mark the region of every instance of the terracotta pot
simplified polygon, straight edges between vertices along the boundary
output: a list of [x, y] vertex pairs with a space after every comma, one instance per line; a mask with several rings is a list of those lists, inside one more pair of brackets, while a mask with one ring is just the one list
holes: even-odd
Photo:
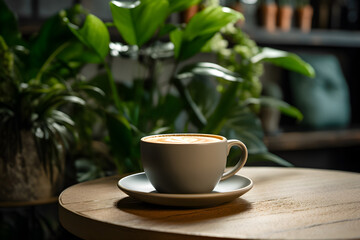
[[276, 28], [276, 19], [278, 8], [276, 4], [274, 3], [269, 4], [261, 5], [260, 10], [261, 8], [262, 23], [266, 30], [270, 32], [274, 32]]
[[190, 7], [186, 10], [182, 12], [182, 22], [188, 23], [193, 16], [199, 11], [199, 7], [198, 5], [194, 5]]
[[[234, 4], [230, 6], [230, 8], [241, 13], [244, 13], [244, 10], [242, 4], [239, 2], [238, 2], [234, 3]], [[236, 23], [236, 25], [240, 26], [240, 27], [244, 25], [245, 21], [244, 17], [243, 19], [238, 20]]]
[[[53, 163], [53, 170], [52, 179], [50, 179], [49, 166], [45, 170], [37, 154], [35, 142], [30, 131], [21, 131], [22, 147], [22, 151], [16, 153], [15, 161], [12, 161], [7, 164], [0, 164], [0, 201], [31, 201], [50, 198], [58, 195], [62, 189], [64, 177], [64, 171], [60, 171], [58, 167]], [[65, 160], [64, 154], [60, 154], [61, 167], [64, 168]], [[63, 153], [61, 144], [59, 146], [60, 153]]]
[[279, 27], [281, 31], [285, 31], [286, 32], [290, 31], [292, 22], [293, 10], [294, 9], [290, 6], [285, 5], [280, 7], [279, 6], [278, 23]]
[[298, 27], [304, 32], [308, 32], [311, 30], [313, 13], [313, 7], [310, 5], [306, 5], [300, 8], [297, 8], [296, 12], [297, 18]]

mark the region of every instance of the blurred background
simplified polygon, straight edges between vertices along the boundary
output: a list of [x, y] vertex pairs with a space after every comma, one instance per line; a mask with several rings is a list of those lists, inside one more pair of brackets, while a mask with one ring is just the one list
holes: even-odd
[[[264, 94], [281, 98], [299, 108], [305, 116], [303, 122], [299, 124], [295, 120], [282, 116], [271, 110], [263, 115], [266, 120], [264, 126], [267, 134], [265, 141], [270, 151], [279, 155], [298, 166], [328, 168], [355, 171], [360, 171], [358, 160], [360, 137], [360, 111], [358, 107], [360, 83], [358, 79], [360, 75], [359, 60], [360, 42], [360, 2], [355, 0], [289, 0], [285, 1], [265, 0], [221, 0], [220, 4], [237, 10], [244, 14], [245, 20], [238, 23], [238, 27], [242, 28], [259, 46], [275, 48], [297, 53], [315, 68], [317, 76], [315, 81], [308, 81], [300, 76], [276, 67], [265, 65], [265, 74], [261, 77], [264, 84]], [[41, 23], [48, 17], [54, 14], [61, 9], [80, 3], [92, 13], [106, 22], [111, 20], [110, 8], [103, 1], [89, 0], [66, 0], [62, 1], [48, 0], [6, 0], [10, 8], [18, 14], [21, 31], [27, 36], [40, 29]], [[128, 73], [123, 71], [121, 75], [132, 74], [130, 69]], [[177, 17], [173, 15], [171, 21], [177, 21]], [[119, 60], [120, 64], [130, 64]]]

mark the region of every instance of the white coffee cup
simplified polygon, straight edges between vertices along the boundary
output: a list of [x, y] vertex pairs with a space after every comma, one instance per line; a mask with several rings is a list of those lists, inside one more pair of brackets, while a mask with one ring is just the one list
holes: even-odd
[[[181, 133], [179, 134], [165, 134], [148, 136], [141, 138], [141, 157], [144, 170], [150, 182], [158, 192], [165, 193], [190, 194], [203, 193], [210, 193], [215, 187], [219, 181], [224, 180], [232, 176], [242, 168], [246, 162], [248, 154], [245, 144], [238, 140], [228, 140], [223, 136], [208, 134], [197, 134]], [[227, 157], [232, 146], [237, 146], [241, 148], [241, 155], [239, 160], [235, 166], [228, 171], [224, 173], [226, 167]]]

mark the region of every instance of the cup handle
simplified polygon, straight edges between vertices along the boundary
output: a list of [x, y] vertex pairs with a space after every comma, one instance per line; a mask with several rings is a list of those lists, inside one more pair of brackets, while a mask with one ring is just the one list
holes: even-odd
[[237, 146], [242, 150], [240, 158], [236, 165], [230, 170], [224, 173], [221, 178], [220, 180], [224, 180], [229, 178], [239, 171], [245, 164], [247, 160], [248, 155], [248, 151], [246, 146], [245, 145], [245, 144], [238, 140], [228, 140], [227, 143], [228, 143], [227, 148], [227, 155], [229, 154], [230, 150], [233, 146]]

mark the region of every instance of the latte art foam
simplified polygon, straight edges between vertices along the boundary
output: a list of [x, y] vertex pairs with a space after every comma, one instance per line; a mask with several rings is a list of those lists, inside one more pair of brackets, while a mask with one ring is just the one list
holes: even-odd
[[146, 138], [145, 141], [149, 142], [158, 143], [163, 143], [182, 144], [202, 143], [204, 143], [217, 142], [221, 140], [215, 137], [199, 136], [193, 135], [195, 136], [190, 135], [192, 136], [162, 136]]

